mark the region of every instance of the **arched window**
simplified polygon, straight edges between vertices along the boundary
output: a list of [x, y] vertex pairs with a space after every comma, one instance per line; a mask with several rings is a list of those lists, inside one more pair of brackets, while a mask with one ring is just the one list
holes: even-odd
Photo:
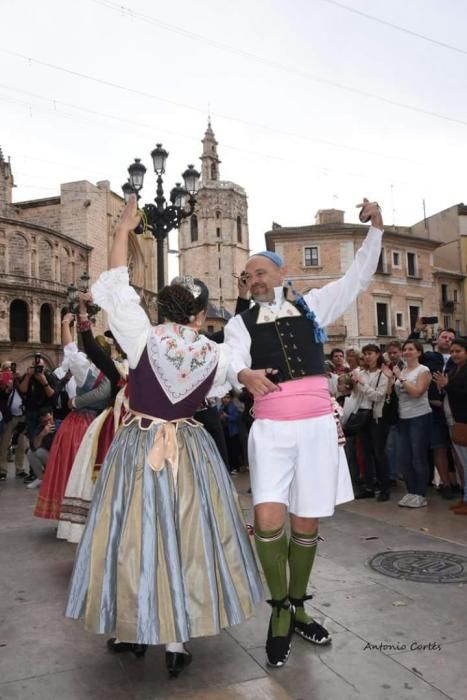
[[240, 216], [237, 216], [237, 221], [236, 219], [237, 227], [237, 240], [238, 242], [242, 242], [242, 221]]
[[212, 163], [211, 168], [211, 180], [216, 180], [217, 178], [217, 167], [216, 163]]
[[27, 342], [29, 337], [29, 322], [28, 318], [29, 312], [27, 303], [22, 300], [16, 299], [10, 304], [10, 338], [11, 342]]
[[51, 306], [48, 304], [42, 304], [40, 311], [40, 342], [42, 343], [49, 344], [53, 342], [53, 312]]
[[190, 222], [191, 242], [196, 242], [198, 239], [198, 221], [197, 217], [194, 213], [191, 217]]

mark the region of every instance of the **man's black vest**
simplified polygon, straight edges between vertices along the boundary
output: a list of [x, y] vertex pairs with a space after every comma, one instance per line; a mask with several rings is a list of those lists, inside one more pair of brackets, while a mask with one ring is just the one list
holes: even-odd
[[260, 306], [257, 304], [240, 315], [251, 337], [251, 344], [250, 353], [252, 360], [251, 369], [264, 369], [271, 368], [279, 370], [274, 380], [279, 382], [302, 378], [306, 376], [325, 375], [323, 344], [315, 342], [313, 323], [305, 316], [303, 311], [292, 302], [289, 302], [300, 312], [300, 316], [287, 316], [279, 318], [272, 322], [257, 323]]

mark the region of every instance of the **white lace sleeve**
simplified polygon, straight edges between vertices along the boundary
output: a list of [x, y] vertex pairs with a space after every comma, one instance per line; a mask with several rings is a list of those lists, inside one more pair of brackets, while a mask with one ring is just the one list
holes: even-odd
[[224, 343], [218, 345], [219, 353], [219, 361], [216, 370], [216, 372], [213, 383], [209, 391], [207, 398], [220, 398], [230, 391], [232, 387], [228, 378], [231, 359], [231, 355], [230, 348]]
[[129, 285], [128, 267], [118, 267], [102, 273], [91, 289], [94, 301], [107, 312], [110, 329], [127, 356], [130, 368], [136, 368], [147, 342], [148, 336], [151, 326], [149, 319], [140, 304], [140, 299], [134, 288]]
[[[89, 371], [95, 368], [85, 354], [79, 351], [77, 344], [73, 342], [68, 344], [64, 348], [64, 359], [61, 366], [67, 371], [69, 369], [74, 377], [76, 384], [79, 387], [83, 386], [88, 376]], [[95, 371], [92, 373], [97, 377], [97, 372]]]

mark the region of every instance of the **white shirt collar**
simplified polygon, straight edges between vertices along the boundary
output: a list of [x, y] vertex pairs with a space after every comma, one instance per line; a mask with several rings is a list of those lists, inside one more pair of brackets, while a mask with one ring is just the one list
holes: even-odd
[[281, 306], [284, 300], [284, 291], [282, 286], [274, 287], [274, 301], [259, 301], [257, 302], [260, 306], [268, 308], [274, 309]]

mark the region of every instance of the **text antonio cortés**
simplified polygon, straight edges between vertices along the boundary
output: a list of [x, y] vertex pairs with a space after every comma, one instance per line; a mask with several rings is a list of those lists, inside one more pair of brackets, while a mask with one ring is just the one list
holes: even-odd
[[436, 642], [427, 642], [413, 641], [409, 643], [395, 642], [378, 642], [376, 643], [366, 642], [363, 648], [364, 651], [408, 651], [441, 651], [441, 644]]

